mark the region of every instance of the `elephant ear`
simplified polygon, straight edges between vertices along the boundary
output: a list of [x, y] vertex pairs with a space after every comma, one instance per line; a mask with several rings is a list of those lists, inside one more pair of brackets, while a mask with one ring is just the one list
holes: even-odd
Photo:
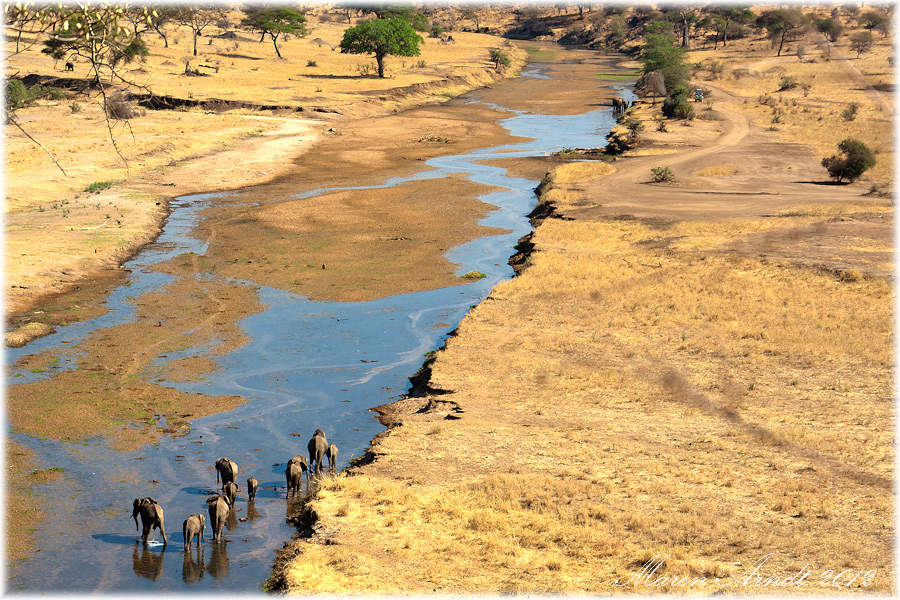
[[206, 502], [207, 506], [212, 505], [217, 501], [218, 497], [219, 496], [211, 495], [207, 497]]

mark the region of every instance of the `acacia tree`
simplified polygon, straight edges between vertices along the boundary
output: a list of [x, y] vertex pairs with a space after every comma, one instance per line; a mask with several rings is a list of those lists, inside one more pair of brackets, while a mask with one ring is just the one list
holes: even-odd
[[823, 159], [822, 164], [828, 171], [831, 177], [841, 182], [845, 179], [852, 182], [859, 178], [864, 172], [876, 164], [876, 160], [870, 149], [863, 142], [850, 138], [846, 138], [838, 144], [840, 155], [835, 155]]
[[278, 57], [282, 58], [277, 45], [277, 38], [284, 34], [292, 34], [303, 36], [308, 32], [305, 25], [307, 19], [301, 11], [285, 7], [273, 8], [262, 7], [258, 8], [245, 8], [247, 16], [242, 20], [242, 25], [261, 33], [261, 42], [267, 34], [271, 39]]
[[174, 14], [174, 20], [179, 23], [188, 27], [193, 31], [193, 55], [198, 56], [197, 43], [198, 37], [202, 36], [202, 31], [207, 27], [224, 19], [224, 10], [216, 5], [179, 5], [177, 10]]
[[850, 40], [850, 49], [857, 52], [857, 58], [859, 58], [861, 54], [870, 50], [874, 42], [873, 36], [871, 31], [860, 31], [851, 35]]
[[777, 56], [780, 56], [786, 36], [791, 33], [801, 31], [806, 24], [806, 21], [800, 11], [793, 9], [779, 9], [765, 12], [756, 19], [756, 23], [757, 27], [766, 29], [771, 40], [779, 40]]
[[416, 56], [420, 54], [419, 45], [423, 40], [408, 22], [402, 19], [380, 19], [376, 18], [359, 24], [346, 30], [340, 45], [341, 53], [364, 54], [374, 54], [377, 64], [379, 77], [384, 78], [384, 59], [387, 55], [410, 56]]

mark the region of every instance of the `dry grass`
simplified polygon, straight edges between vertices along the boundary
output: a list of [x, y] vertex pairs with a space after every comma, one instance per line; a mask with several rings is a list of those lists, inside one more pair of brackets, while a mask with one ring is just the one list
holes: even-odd
[[740, 171], [736, 164], [724, 164], [710, 167], [696, 171], [694, 174], [699, 176], [712, 177], [725, 177], [738, 174]]
[[[895, 80], [894, 69], [887, 60], [893, 55], [890, 38], [876, 37], [874, 49], [858, 58], [849, 48], [849, 36], [857, 29], [849, 27], [832, 51], [816, 44], [822, 38], [809, 33], [800, 43], [808, 49], [801, 60], [795, 54], [796, 45], [791, 45], [778, 58], [765, 40], [757, 38], [733, 41], [727, 48], [694, 50], [689, 54], [692, 62], [719, 60], [726, 66], [725, 76], [714, 82], [732, 93], [744, 97], [746, 102], [731, 107], [751, 116], [755, 124], [765, 128], [772, 127], [785, 137], [810, 145], [820, 157], [837, 154], [837, 143], [848, 137], [863, 141], [875, 152], [878, 164], [865, 175], [870, 179], [891, 184], [894, 178], [893, 118], [894, 94], [891, 90]], [[778, 92], [783, 77], [793, 77], [797, 82], [810, 86], [806, 93], [801, 86]], [[859, 108], [855, 119], [848, 121], [841, 115], [851, 102], [857, 103]], [[772, 121], [777, 113], [777, 122]]]
[[435, 363], [432, 384], [457, 393], [441, 398], [458, 403], [463, 419], [438, 422], [412, 417], [377, 446], [383, 456], [361, 476], [334, 480], [315, 502], [315, 511], [334, 534], [335, 545], [302, 544], [292, 575], [292, 591], [409, 592], [612, 592], [655, 556], [668, 557], [655, 577], [668, 577], [660, 588], [629, 585], [636, 591], [690, 592], [675, 579], [691, 578], [704, 594], [727, 582], [742, 594], [784, 591], [738, 584], [767, 553], [764, 576], [789, 577], [809, 563], [817, 580], [826, 569], [878, 572], [868, 590], [890, 592], [893, 582], [891, 522], [893, 513], [892, 309], [894, 294], [889, 281], [867, 277], [850, 283], [820, 271], [745, 258], [725, 247], [769, 227], [794, 227], [817, 210], [797, 210], [806, 215], [733, 223], [684, 222], [667, 229], [636, 221], [545, 221], [534, 237], [540, 249], [523, 275], [495, 287], [492, 299], [473, 310]]

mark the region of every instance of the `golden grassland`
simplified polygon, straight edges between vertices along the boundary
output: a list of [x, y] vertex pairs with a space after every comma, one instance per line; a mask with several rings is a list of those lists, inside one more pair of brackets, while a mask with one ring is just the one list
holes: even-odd
[[[894, 593], [894, 301], [892, 244], [849, 227], [837, 242], [817, 236], [836, 223], [893, 222], [894, 206], [862, 198], [856, 203], [799, 206], [762, 218], [708, 221], [697, 215], [674, 221], [603, 216], [544, 220], [533, 236], [536, 251], [520, 276], [496, 286], [488, 299], [473, 309], [434, 360], [431, 386], [453, 393], [423, 399], [421, 411], [391, 418], [399, 424], [375, 441], [375, 462], [326, 481], [308, 507], [318, 535], [294, 542], [283, 578], [290, 593], [423, 593], [430, 592], [759, 594]], [[856, 136], [874, 148], [880, 161], [867, 180], [893, 182], [890, 116], [879, 108], [880, 98], [893, 105], [890, 91], [877, 96], [848, 85], [848, 61], [870, 84], [893, 83], [892, 69], [879, 82], [890, 48], [882, 41], [860, 60], [827, 60], [813, 45], [800, 63], [795, 55], [776, 61], [767, 40], [730, 43], [727, 50], [693, 50], [691, 62], [712, 58], [726, 62], [725, 77], [712, 82], [747, 100], [735, 107], [775, 134], [810, 145], [821, 157], [833, 154], [840, 139]], [[545, 180], [541, 197], [561, 211], [586, 208], [578, 184], [628, 167], [584, 161], [556, 167]], [[741, 172], [740, 164], [722, 162], [695, 172], [700, 177], [729, 177]], [[784, 75], [811, 82], [810, 91], [776, 92]], [[654, 556], [666, 559], [649, 579], [633, 580]], [[778, 97], [779, 123], [771, 123], [773, 107], [756, 99], [765, 94]], [[788, 251], [800, 239], [811, 247], [812, 261]], [[860, 103], [857, 119], [848, 122], [839, 115], [850, 101]], [[691, 127], [678, 127], [680, 141], [691, 143]], [[761, 240], [771, 256], [759, 257]]]
[[[825, 569], [878, 572], [869, 590], [888, 592], [893, 586], [892, 536], [893, 420], [892, 285], [882, 279], [842, 279], [830, 273], [741, 257], [728, 249], [734, 241], [768, 227], [794, 227], [798, 217], [788, 215], [771, 224], [753, 220], [730, 224], [681, 223], [673, 230], [635, 221], [544, 221], [533, 240], [540, 249], [522, 275], [495, 288], [490, 299], [473, 310], [436, 361], [431, 385], [456, 392], [443, 397], [463, 409], [459, 420], [409, 419], [379, 442], [375, 472], [331, 480], [311, 506], [336, 545], [302, 544], [288, 574], [292, 591], [611, 592], [655, 555], [670, 556], [659, 576], [707, 577], [706, 594], [716, 590], [715, 577], [748, 594], [775, 590], [741, 585], [756, 561], [773, 552], [762, 573], [785, 578], [809, 563], [819, 577]], [[684, 591], [670, 581], [656, 591]]]

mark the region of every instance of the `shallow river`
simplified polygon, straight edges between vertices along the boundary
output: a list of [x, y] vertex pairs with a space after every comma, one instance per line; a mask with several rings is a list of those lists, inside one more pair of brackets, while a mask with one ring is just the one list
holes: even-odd
[[[38, 466], [67, 465], [64, 481], [36, 486], [36, 492], [50, 496], [57, 509], [38, 531], [38, 552], [7, 582], [10, 592], [113, 592], [258, 591], [268, 576], [277, 550], [296, 532], [284, 519], [290, 502], [285, 499], [284, 464], [289, 457], [306, 452], [306, 440], [320, 426], [340, 448], [338, 469], [366, 451], [372, 438], [383, 429], [369, 409], [402, 397], [428, 352], [439, 348], [471, 307], [485, 298], [496, 283], [514, 275], [507, 262], [518, 239], [531, 230], [526, 215], [534, 208], [536, 180], [508, 177], [502, 168], [477, 164], [484, 159], [542, 156], [567, 147], [600, 147], [613, 121], [610, 107], [585, 106], [584, 114], [556, 115], [520, 110], [501, 123], [512, 135], [534, 140], [427, 161], [432, 170], [408, 178], [389, 180], [379, 187], [390, 187], [411, 179], [440, 177], [462, 172], [472, 180], [503, 189], [480, 197], [496, 207], [481, 223], [511, 231], [507, 234], [485, 237], [450, 250], [447, 255], [461, 274], [477, 269], [487, 277], [464, 285], [358, 303], [316, 302], [275, 288], [259, 287], [258, 294], [266, 309], [239, 322], [251, 342], [218, 360], [219, 369], [198, 383], [162, 382], [187, 392], [240, 395], [249, 401], [232, 411], [192, 421], [188, 436], [169, 438], [131, 453], [114, 451], [100, 440], [74, 445], [13, 435], [14, 440], [35, 451]], [[206, 247], [190, 235], [210, 194], [179, 198], [161, 236], [126, 265], [132, 272], [129, 284], [114, 291], [107, 302], [110, 312], [99, 318], [59, 329], [58, 333], [6, 354], [7, 365], [28, 354], [63, 346], [73, 348], [90, 333], [134, 318], [133, 298], [163, 286], [172, 277], [148, 268], [186, 252], [203, 253]], [[245, 490], [239, 496], [222, 545], [207, 541], [199, 552], [183, 553], [181, 523], [189, 513], [206, 514], [205, 496], [215, 490], [213, 463], [222, 455], [239, 464], [238, 483], [252, 475], [261, 482], [256, 501], [248, 504]], [[133, 498], [151, 495], [165, 508], [168, 546], [153, 542], [143, 547], [130, 517]], [[468, 95], [468, 101], [498, 106], [492, 99], [506, 83]], [[530, 66], [524, 78], [548, 78], [547, 65]], [[204, 348], [188, 348], [166, 361], [204, 354]], [[23, 371], [15, 379], [17, 385], [45, 375]], [[74, 363], [61, 360], [56, 369], [74, 368]], [[597, 56], [597, 66], [610, 60]], [[326, 190], [303, 193], [307, 197]]]

